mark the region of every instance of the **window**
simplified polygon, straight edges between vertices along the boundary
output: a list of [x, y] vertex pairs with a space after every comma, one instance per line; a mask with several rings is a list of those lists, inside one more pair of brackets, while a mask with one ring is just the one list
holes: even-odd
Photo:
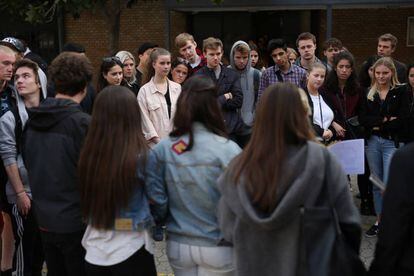
[[407, 46], [411, 46], [414, 47], [414, 17], [408, 17], [407, 24]]

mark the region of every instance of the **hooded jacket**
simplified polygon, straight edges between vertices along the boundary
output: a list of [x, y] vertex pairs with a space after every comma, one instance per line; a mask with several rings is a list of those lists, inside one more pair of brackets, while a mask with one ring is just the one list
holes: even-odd
[[[16, 164], [19, 170], [20, 176], [27, 194], [31, 197], [30, 189], [27, 177], [27, 172], [24, 166], [21, 154], [18, 150], [21, 137], [16, 137], [16, 133], [22, 134], [21, 133], [28, 119], [28, 116], [24, 102], [21, 97], [13, 87], [9, 85], [5, 93], [9, 93], [9, 100], [14, 102], [5, 103], [0, 120], [0, 154], [5, 167]], [[12, 186], [11, 182], [8, 179], [6, 186], [7, 203], [16, 203], [16, 192]], [[22, 128], [17, 132], [16, 128]]]
[[23, 145], [22, 149], [24, 161], [27, 169], [32, 192], [34, 206], [40, 230], [58, 233], [71, 233], [81, 231], [85, 228], [81, 218], [80, 199], [78, 188], [77, 165], [82, 144], [85, 137], [91, 116], [81, 111], [80, 105], [68, 99], [47, 98], [37, 108], [29, 109], [30, 117], [23, 135]]
[[[327, 149], [313, 142], [308, 142], [304, 146], [288, 148], [284, 169], [277, 189], [276, 207], [271, 213], [265, 214], [254, 207], [246, 191], [243, 179], [236, 186], [233, 180], [234, 164], [230, 164], [229, 169], [219, 180], [219, 188], [222, 195], [218, 208], [218, 215], [219, 223], [224, 239], [233, 243], [236, 269], [236, 275], [242, 276], [253, 275], [274, 275], [293, 276], [297, 274], [300, 246], [300, 229], [301, 221], [300, 210], [302, 206], [306, 208], [314, 207], [322, 188], [325, 179], [331, 195], [341, 224], [351, 224], [359, 230], [360, 217], [357, 210], [352, 201], [347, 182], [346, 176], [340, 166], [331, 154], [327, 153]], [[352, 237], [359, 249], [360, 230], [356, 232]], [[330, 163], [326, 174], [324, 168], [327, 163]]]
[[247, 126], [251, 127], [253, 124], [255, 112], [255, 104], [257, 96], [258, 88], [259, 87], [255, 87], [254, 82], [255, 75], [256, 77], [257, 75], [259, 83], [260, 81], [261, 72], [251, 66], [250, 50], [248, 56], [248, 62], [246, 66], [243, 70], [239, 70], [236, 66], [234, 60], [234, 56], [235, 48], [240, 45], [244, 45], [251, 49], [246, 42], [242, 41], [238, 41], [233, 44], [231, 49], [230, 56], [230, 67], [240, 74], [240, 82], [241, 88], [243, 95], [243, 101], [241, 109], [241, 116], [243, 121]]

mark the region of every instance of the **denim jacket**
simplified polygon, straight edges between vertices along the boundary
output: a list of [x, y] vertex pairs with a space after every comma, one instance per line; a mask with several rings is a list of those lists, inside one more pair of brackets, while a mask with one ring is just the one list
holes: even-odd
[[[128, 208], [121, 210], [117, 215], [115, 219], [114, 226], [114, 230], [123, 231], [142, 231], [149, 228], [154, 225], [153, 218], [150, 211], [149, 202], [146, 192], [145, 186], [140, 184], [140, 185], [136, 187], [132, 195], [129, 203]], [[137, 177], [140, 179], [144, 179], [142, 169], [138, 168], [137, 173]]]
[[171, 137], [164, 139], [151, 150], [147, 167], [146, 187], [150, 199], [154, 204], [152, 209], [155, 220], [159, 222], [166, 221], [168, 239], [187, 244], [203, 246], [216, 246], [220, 240], [221, 234], [218, 227], [216, 208], [220, 195], [217, 185], [217, 179], [226, 168], [229, 162], [242, 150], [232, 141], [209, 132], [202, 124], [196, 122], [193, 126], [194, 136], [194, 145], [190, 151], [183, 151], [188, 143], [188, 135], [177, 137]]

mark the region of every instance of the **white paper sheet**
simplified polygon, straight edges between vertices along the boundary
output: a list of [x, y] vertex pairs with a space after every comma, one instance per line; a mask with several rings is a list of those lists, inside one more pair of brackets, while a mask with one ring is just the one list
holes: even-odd
[[355, 139], [353, 140], [348, 140], [339, 142], [328, 146], [329, 151], [334, 155], [342, 166], [346, 174], [364, 174], [365, 170], [364, 155], [364, 139]]

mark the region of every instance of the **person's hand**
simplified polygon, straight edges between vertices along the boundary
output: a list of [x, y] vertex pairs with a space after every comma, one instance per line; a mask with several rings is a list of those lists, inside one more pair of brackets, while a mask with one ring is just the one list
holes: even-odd
[[330, 140], [333, 136], [333, 135], [332, 131], [328, 129], [329, 130], [324, 130], [322, 137], [324, 140]]
[[232, 95], [232, 94], [233, 93], [229, 92], [225, 94], [224, 95], [227, 101], [228, 100], [229, 100], [233, 98]]
[[391, 117], [390, 116], [389, 121], [392, 121], [398, 118], [396, 117]]
[[342, 126], [335, 122], [333, 122], [332, 125], [334, 128], [336, 132], [337, 136], [341, 137], [345, 137], [345, 133], [346, 131]]
[[16, 204], [19, 211], [23, 216], [26, 216], [30, 210], [31, 206], [31, 201], [29, 197], [26, 192], [22, 192], [18, 194], [17, 195], [17, 200]]

